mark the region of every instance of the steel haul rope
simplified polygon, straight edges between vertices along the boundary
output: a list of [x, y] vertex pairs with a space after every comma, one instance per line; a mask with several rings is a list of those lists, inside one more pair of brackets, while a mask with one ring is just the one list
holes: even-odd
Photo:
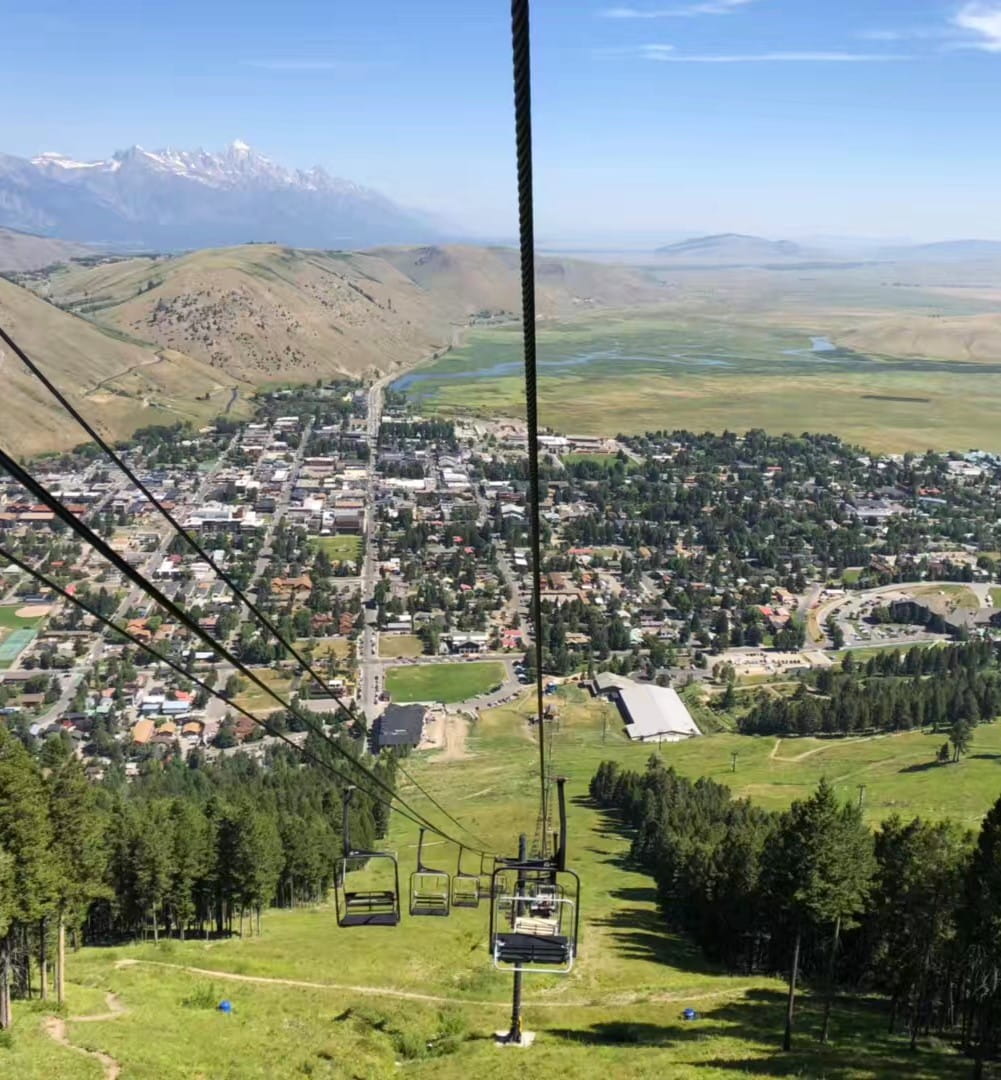
[[428, 829], [456, 844], [460, 843], [414, 810], [387, 784], [356, 760], [341, 746], [313, 723], [252, 671], [225, 646], [214, 639], [186, 612], [166, 596], [72, 513], [39, 482], [4, 451], [0, 449], [0, 466], [44, 504], [67, 526], [188, 630], [249, 679], [280, 706], [295, 715], [315, 734], [322, 738], [353, 766], [424, 822]]
[[[208, 564], [218, 577], [289, 653], [296, 661], [337, 704], [337, 709], [353, 723], [356, 718], [341, 702], [329, 685], [295, 646], [284, 638], [273, 621], [249, 598], [191, 533], [184, 529], [172, 513], [49, 378], [4, 328], [0, 325], [0, 338], [43, 385], [62, 407], [95, 442], [102, 451], [162, 516], [179, 536], [183, 537], [198, 556]], [[439, 812], [479, 844], [486, 846], [484, 842], [459, 821], [413, 778], [402, 765], [398, 763], [398, 769]]]
[[549, 798], [544, 730], [543, 642], [541, 600], [541, 537], [538, 406], [534, 242], [534, 224], [529, 0], [512, 0], [511, 11], [517, 162], [521, 289], [530, 496], [529, 501], [530, 538], [533, 562], [532, 589], [532, 615], [535, 652], [536, 718], [539, 739], [540, 815], [543, 821], [543, 857], [548, 849]]

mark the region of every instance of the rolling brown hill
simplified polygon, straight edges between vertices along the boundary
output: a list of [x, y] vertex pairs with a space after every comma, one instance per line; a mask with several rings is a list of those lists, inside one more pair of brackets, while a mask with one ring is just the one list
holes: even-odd
[[1001, 352], [1001, 316], [990, 314], [962, 316], [932, 316], [909, 314], [901, 314], [861, 320], [854, 326], [833, 336], [837, 344], [863, 352], [900, 357], [911, 357], [987, 363], [996, 362]]
[[66, 262], [70, 259], [94, 254], [92, 250], [82, 245], [5, 228], [0, 228], [0, 271], [31, 271]]
[[301, 251], [269, 245], [248, 245], [236, 248], [207, 250], [173, 258], [133, 258], [89, 269], [70, 268], [53, 276], [47, 284], [48, 295], [59, 305], [136, 338], [185, 353], [232, 376], [258, 385], [290, 380], [308, 380], [340, 373], [367, 376], [412, 364], [448, 344], [451, 332], [448, 318], [432, 304], [420, 288], [388, 264], [372, 256]]
[[[290, 381], [308, 381], [337, 374], [372, 377], [411, 366], [456, 344], [463, 328], [479, 320], [515, 318], [521, 307], [518, 254], [510, 249], [461, 246], [381, 249], [363, 253], [323, 252], [254, 244], [169, 257], [151, 256], [64, 265], [48, 274], [25, 274], [20, 286], [2, 282], [0, 314], [32, 353], [116, 435], [168, 416], [202, 418], [219, 412], [233, 390]], [[669, 288], [630, 268], [543, 257], [538, 262], [538, 310], [542, 317], [567, 315], [598, 307], [625, 307], [667, 299]], [[27, 453], [73, 445], [80, 438], [46, 403], [43, 392], [18, 374], [6, 429], [17, 432]]]
[[[134, 337], [185, 352], [236, 377], [260, 384], [292, 379], [310, 379], [336, 373], [370, 376], [409, 366], [449, 346], [476, 315], [513, 316], [521, 309], [517, 253], [507, 249], [460, 246], [380, 249], [364, 253], [303, 251], [271, 245], [247, 245], [168, 258], [134, 258], [92, 268], [70, 267], [53, 275], [43, 286], [46, 295], [61, 306]], [[665, 297], [666, 288], [627, 268], [556, 259], [539, 260], [539, 312], [545, 317], [597, 306], [628, 306]]]
[[[202, 421], [223, 411], [237, 399], [238, 381], [184, 354], [116, 338], [83, 319], [60, 310], [21, 287], [0, 278], [0, 320], [13, 337], [77, 407], [104, 434], [117, 438], [127, 435], [137, 427], [180, 420]], [[0, 346], [0, 372], [4, 388], [0, 414], [0, 440], [4, 448], [21, 456], [62, 449], [87, 441], [85, 433], [59, 406], [16, 357]]]
[[[521, 313], [520, 261], [518, 252], [511, 248], [452, 245], [448, 246], [379, 248], [371, 253], [389, 263], [448, 309], [452, 317], [464, 320], [477, 313]], [[663, 302], [670, 296], [665, 286], [641, 270], [629, 267], [565, 258], [539, 256], [536, 260], [536, 303], [538, 313], [543, 316], [565, 315], [591, 308], [631, 307], [639, 304]]]

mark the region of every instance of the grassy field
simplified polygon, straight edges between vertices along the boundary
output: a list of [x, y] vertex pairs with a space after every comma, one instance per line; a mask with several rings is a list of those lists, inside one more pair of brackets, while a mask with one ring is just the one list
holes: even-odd
[[943, 597], [950, 611], [962, 610], [971, 611], [977, 611], [980, 606], [980, 602], [976, 594], [966, 586], [958, 584], [944, 584], [936, 583], [928, 586], [912, 590], [913, 595], [921, 597]]
[[379, 653], [382, 658], [414, 658], [423, 654], [423, 642], [417, 635], [409, 634], [379, 634]]
[[391, 668], [386, 674], [386, 687], [394, 702], [433, 701], [449, 703], [460, 702], [487, 692], [502, 683], [505, 675], [503, 665], [496, 661], [458, 661], [454, 663], [424, 664], [408, 667]]
[[[993, 419], [1001, 402], [1001, 368], [994, 364], [861, 353], [847, 349], [810, 353], [810, 337], [836, 333], [838, 323], [828, 311], [792, 315], [803, 322], [784, 325], [746, 319], [679, 315], [675, 312], [614, 314], [543, 326], [540, 332], [540, 415], [543, 422], [560, 430], [568, 428], [568, 408], [572, 410], [574, 432], [611, 434], [678, 428], [700, 431], [760, 427], [773, 432], [830, 431], [877, 451], [967, 448], [973, 444], [1001, 450], [1001, 438]], [[400, 383], [426, 407], [491, 415], [520, 415], [525, 407], [519, 332], [509, 328], [490, 328], [472, 332], [463, 346]]]
[[[314, 638], [313, 658], [318, 660], [332, 655], [339, 659], [345, 659], [352, 654], [353, 644], [347, 637]], [[308, 645], [310, 639], [303, 638], [296, 641], [296, 648], [300, 651]]]
[[[862, 784], [866, 817], [874, 822], [893, 813], [937, 819], [951, 816], [972, 827], [982, 819], [985, 809], [1001, 796], [1001, 723], [977, 727], [970, 755], [955, 765], [939, 766], [931, 763], [947, 735], [915, 732], [856, 739], [775, 738], [720, 735], [663, 748], [664, 759], [688, 776], [704, 775], [730, 786], [738, 796], [746, 796], [766, 807], [779, 809], [810, 793], [825, 775], [843, 800], [857, 799]], [[731, 772], [731, 752], [738, 752], [737, 773]]]
[[608, 469], [612, 468], [618, 461], [618, 454], [603, 454], [579, 452], [563, 454], [560, 459], [565, 465], [580, 464], [586, 462]]
[[[234, 703], [248, 710], [266, 710], [280, 708], [272, 697], [256, 685], [248, 680], [244, 680], [246, 684], [244, 689], [234, 699]], [[258, 678], [275, 692], [286, 700], [293, 680], [284, 675], [266, 668], [255, 668], [254, 671]]]
[[28, 618], [18, 616], [16, 613], [22, 606], [19, 602], [11, 606], [0, 606], [0, 630], [36, 629], [46, 616], [40, 616]]
[[326, 537], [320, 537], [313, 540], [312, 544], [316, 549], [324, 550], [333, 563], [347, 560], [357, 562], [361, 557], [362, 540], [360, 536], [346, 534]]
[[[627, 838], [585, 798], [588, 779], [604, 757], [641, 769], [652, 749], [626, 741], [615, 709], [571, 689], [559, 692], [560, 725], [552, 745], [554, 766], [570, 780], [570, 862], [585, 880], [581, 960], [570, 977], [532, 976], [525, 979], [525, 1024], [538, 1035], [535, 1047], [513, 1059], [493, 1046], [490, 1035], [509, 1019], [510, 978], [491, 969], [486, 951], [486, 909], [454, 911], [449, 920], [409, 918], [387, 931], [338, 930], [329, 907], [265, 913], [262, 937], [89, 949], [69, 955], [70, 1016], [107, 1014], [104, 994], [112, 991], [124, 1013], [105, 1020], [66, 1022], [73, 1045], [105, 1053], [122, 1065], [122, 1080], [185, 1080], [189, 1078], [358, 1077], [375, 1080], [405, 1072], [422, 1080], [565, 1076], [590, 1080], [703, 1076], [710, 1080], [804, 1076], [846, 1080], [966, 1077], [970, 1064], [934, 1046], [908, 1052], [905, 1039], [886, 1035], [886, 1012], [875, 1002], [837, 1003], [831, 1046], [816, 1044], [819, 1008], [804, 994], [796, 1046], [789, 1056], [779, 1053], [784, 985], [776, 979], [723, 975], [661, 926], [650, 881], [629, 867]], [[494, 849], [512, 851], [519, 831], [534, 833], [537, 747], [526, 721], [528, 705], [517, 703], [485, 714], [469, 733], [465, 760], [443, 762], [439, 755], [416, 755], [408, 764], [416, 779]], [[723, 778], [733, 745], [745, 745], [735, 780], [766, 779], [773, 789], [763, 801], [779, 806], [808, 788], [819, 773], [815, 753], [796, 766], [781, 759], [818, 748], [818, 742], [782, 742], [772, 765], [767, 764], [774, 741], [714, 737], [662, 750], [685, 771], [704, 768]], [[30, 1080], [102, 1076], [98, 1062], [57, 1046], [42, 1033], [40, 1008], [17, 1006], [17, 1025], [8, 1048], [0, 1047], [0, 1073]], [[982, 811], [995, 795], [973, 779], [990, 763], [973, 758], [939, 772], [902, 774], [898, 782], [916, 811], [972, 810], [974, 787]], [[831, 744], [828, 772], [864, 767], [867, 752], [888, 763], [912, 737]], [[396, 817], [387, 845], [399, 853], [404, 883], [415, 864], [416, 830]], [[456, 848], [441, 843], [428, 851], [442, 867], [455, 866]], [[436, 813], [408, 783], [402, 794], [430, 816]], [[870, 770], [867, 804], [875, 817], [875, 771]], [[925, 776], [941, 776], [934, 793], [919, 786]], [[686, 1024], [679, 1014], [691, 1005], [702, 1018]], [[214, 1007], [225, 996], [235, 1005], [228, 1017]], [[993, 729], [979, 729], [974, 753], [986, 742]], [[838, 782], [847, 797], [855, 790], [846, 779]]]

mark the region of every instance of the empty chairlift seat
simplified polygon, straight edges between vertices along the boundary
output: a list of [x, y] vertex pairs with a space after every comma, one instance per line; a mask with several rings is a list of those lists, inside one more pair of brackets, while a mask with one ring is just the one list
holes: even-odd
[[391, 853], [353, 849], [350, 837], [349, 811], [354, 789], [350, 788], [344, 793], [343, 826], [343, 854], [337, 861], [335, 869], [335, 905], [338, 925], [342, 927], [381, 926], [396, 926], [401, 919], [399, 872], [397, 857]]
[[421, 829], [419, 838], [416, 870], [412, 873], [410, 881], [410, 916], [429, 916], [446, 917], [450, 914], [451, 894], [451, 878], [447, 872], [433, 869], [426, 866], [423, 861], [423, 847], [425, 830]]
[[[452, 879], [451, 903], [453, 907], [462, 908], [478, 908], [480, 901], [480, 878], [479, 874], [464, 873], [462, 867], [462, 857], [464, 849], [460, 846], [456, 872]], [[481, 856], [481, 869], [483, 864]]]

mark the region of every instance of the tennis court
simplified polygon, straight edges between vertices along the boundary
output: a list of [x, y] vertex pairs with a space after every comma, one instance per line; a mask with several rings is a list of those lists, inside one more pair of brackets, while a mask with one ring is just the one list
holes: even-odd
[[11, 632], [0, 644], [0, 665], [8, 665], [13, 662], [24, 648], [31, 643], [37, 634], [37, 630], [27, 629], [19, 629]]

